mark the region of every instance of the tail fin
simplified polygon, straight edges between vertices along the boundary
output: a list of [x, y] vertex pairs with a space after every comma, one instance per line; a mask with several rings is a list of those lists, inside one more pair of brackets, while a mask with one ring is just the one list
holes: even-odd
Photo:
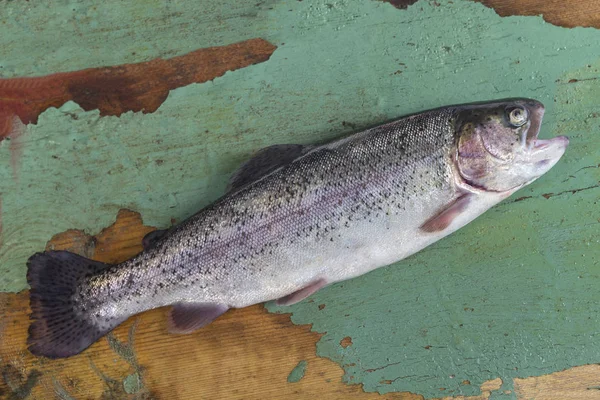
[[84, 279], [108, 267], [110, 265], [88, 259], [66, 251], [51, 251], [43, 253], [38, 253], [29, 258], [27, 264], [28, 268], [27, 279], [31, 288], [30, 293], [31, 316], [32, 322], [29, 328], [28, 346], [31, 353], [51, 358], [60, 358], [72, 356], [81, 352], [120, 323], [122, 321], [97, 321], [91, 318], [90, 311], [86, 311], [86, 306], [81, 299], [78, 288]]

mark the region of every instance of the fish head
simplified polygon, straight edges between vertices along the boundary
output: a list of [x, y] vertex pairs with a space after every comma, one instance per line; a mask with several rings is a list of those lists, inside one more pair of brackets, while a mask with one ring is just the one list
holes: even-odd
[[457, 148], [454, 155], [455, 163], [461, 178], [467, 185], [482, 190], [510, 194], [540, 177], [553, 167], [563, 155], [569, 142], [568, 137], [562, 136], [547, 140], [538, 139], [544, 113], [544, 105], [538, 101], [530, 99], [512, 99], [498, 102], [467, 105], [458, 107], [454, 118]]

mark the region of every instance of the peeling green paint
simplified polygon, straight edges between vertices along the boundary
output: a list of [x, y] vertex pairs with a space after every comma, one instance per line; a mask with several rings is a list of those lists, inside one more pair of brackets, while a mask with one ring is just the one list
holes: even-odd
[[0, 394], [4, 396], [6, 393], [6, 399], [11, 400], [25, 399], [29, 397], [33, 388], [37, 385], [39, 380], [42, 375], [43, 374], [36, 369], [32, 369], [25, 377], [24, 373], [11, 364], [5, 364], [0, 369], [0, 378], [5, 385], [6, 390], [11, 390], [10, 394], [4, 392], [4, 390], [0, 390]]
[[123, 381], [123, 383], [124, 391], [129, 394], [133, 394], [138, 392], [142, 389], [142, 384], [140, 376], [137, 372], [127, 376]]
[[147, 394], [144, 382], [143, 369], [139, 364], [137, 360], [134, 343], [134, 337], [139, 320], [137, 318], [128, 331], [127, 341], [122, 341], [116, 338], [112, 332], [106, 336], [109, 345], [112, 350], [124, 360], [129, 363], [135, 372], [128, 375], [122, 381], [124, 393], [132, 394], [142, 392]]
[[287, 381], [290, 383], [295, 383], [300, 381], [304, 376], [306, 369], [307, 365], [307, 361], [303, 360], [302, 359], [290, 373], [288, 376]]
[[259, 5], [251, 1], [230, 1], [226, 2], [208, 1], [184, 1], [178, 2], [159, 0], [124, 2], [117, 0], [98, 2], [83, 0], [53, 1], [51, 10], [42, 3], [35, 4], [25, 1], [2, 2], [0, 18], [0, 42], [2, 50], [0, 57], [0, 76], [7, 78], [18, 76], [34, 76], [81, 69], [146, 61], [159, 57], [168, 58], [184, 54], [202, 47], [217, 46], [251, 38], [265, 30], [264, 22], [275, 0], [261, 1]]
[[[481, 383], [500, 376], [505, 382], [502, 390], [512, 390], [512, 378], [544, 374], [600, 360], [597, 321], [600, 315], [596, 293], [600, 283], [599, 217], [600, 103], [600, 32], [593, 29], [563, 29], [544, 23], [540, 17], [498, 17], [493, 10], [464, 0], [421, 2], [401, 11], [384, 2], [355, 0], [271, 1], [179, 2], [130, 3], [108, 0], [92, 9], [83, 1], [58, 4], [50, 15], [45, 5], [17, 2], [4, 4], [0, 34], [2, 76], [33, 75], [178, 55], [201, 47], [225, 44], [260, 36], [279, 46], [268, 62], [239, 70], [207, 83], [176, 89], [154, 115], [127, 113], [120, 117], [99, 117], [98, 112], [84, 112], [73, 102], [41, 114], [38, 125], [29, 125], [24, 136], [21, 173], [18, 183], [12, 177], [8, 142], [0, 143], [0, 190], [2, 198], [3, 245], [0, 249], [0, 290], [15, 291], [25, 287], [25, 258], [43, 247], [52, 235], [73, 227], [95, 233], [112, 222], [118, 209], [125, 207], [141, 212], [146, 224], [163, 227], [196, 211], [222, 194], [229, 174], [255, 150], [270, 144], [319, 142], [411, 112], [448, 104], [513, 96], [533, 96], [548, 105], [542, 136], [569, 135], [572, 142], [564, 158], [550, 173], [457, 233], [404, 262], [320, 291], [312, 303], [304, 302], [292, 307], [294, 323], [312, 323], [314, 331], [327, 332], [318, 344], [318, 353], [344, 365], [347, 382], [363, 383], [365, 391], [409, 391], [427, 396], [477, 394]], [[350, 335], [353, 345], [343, 349], [338, 340]]]

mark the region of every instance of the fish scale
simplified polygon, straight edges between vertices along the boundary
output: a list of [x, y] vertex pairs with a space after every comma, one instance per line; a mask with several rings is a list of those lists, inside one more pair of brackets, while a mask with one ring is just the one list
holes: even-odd
[[[29, 339], [31, 352], [51, 357], [65, 357], [78, 353], [130, 316], [157, 307], [173, 305], [169, 318], [170, 331], [186, 334], [209, 323], [230, 308], [239, 308], [271, 300], [291, 305], [327, 285], [355, 277], [405, 258], [458, 229], [515, 191], [542, 175], [560, 158], [569, 141], [559, 138], [543, 143], [537, 137], [544, 107], [534, 100], [517, 99], [508, 101], [446, 107], [403, 118], [321, 146], [277, 145], [261, 150], [232, 176], [228, 193], [214, 203], [170, 230], [155, 232], [144, 239], [145, 249], [139, 255], [118, 265], [105, 265], [65, 252], [48, 252], [35, 255], [29, 260], [28, 279], [32, 288], [32, 320]], [[54, 288], [49, 266], [60, 269], [69, 280]], [[50, 305], [56, 303], [56, 298], [62, 299], [68, 320], [50, 312]], [[516, 183], [507, 190], [497, 190], [497, 182]], [[68, 329], [75, 330], [81, 335], [61, 336]], [[501, 157], [503, 152], [510, 151], [510, 165]]]

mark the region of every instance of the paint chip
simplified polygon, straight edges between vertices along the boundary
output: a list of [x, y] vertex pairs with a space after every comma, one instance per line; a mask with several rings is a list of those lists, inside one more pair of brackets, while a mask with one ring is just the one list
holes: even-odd
[[395, 7], [399, 9], [406, 9], [411, 5], [417, 2], [419, 0], [379, 0], [381, 1], [389, 3]]
[[490, 392], [495, 391], [500, 389], [503, 384], [503, 380], [501, 378], [498, 378], [484, 382], [480, 387], [482, 392], [483, 391], [488, 391]]
[[353, 343], [351, 337], [347, 336], [348, 337], [344, 337], [340, 342], [340, 345], [344, 348], [346, 348], [352, 345]]
[[142, 389], [141, 380], [139, 375], [137, 372], [127, 376], [123, 381], [123, 385], [124, 391], [128, 394], [134, 394], [140, 391], [141, 387]]
[[[519, 15], [522, 16], [541, 16], [545, 21], [554, 25], [568, 28], [579, 27], [591, 27], [600, 28], [600, 3], [595, 0], [580, 0], [569, 3], [569, 7], [565, 7], [563, 2], [556, 2], [541, 0], [521, 1], [523, 0], [472, 0], [494, 10], [499, 16], [503, 17]], [[415, 3], [419, 0], [378, 0], [389, 3], [399, 9], [404, 10]], [[429, 3], [437, 8], [441, 5], [438, 1], [434, 0]], [[452, 0], [447, 3], [452, 5]]]
[[70, 251], [88, 258], [92, 258], [94, 253], [95, 245], [95, 238], [85, 233], [83, 230], [71, 229], [54, 235], [47, 244], [45, 250], [48, 251], [62, 249], [69, 245], [69, 251]]
[[[598, 377], [600, 373], [600, 365], [595, 364], [574, 367], [545, 375], [514, 379], [514, 396], [520, 398], [530, 398], [539, 397], [541, 393], [559, 393], [568, 394], [568, 398], [587, 399], [597, 398], [600, 387], [598, 385]], [[559, 398], [558, 396], [553, 398]]]
[[525, 16], [537, 16], [541, 15], [545, 21], [554, 25], [558, 26], [571, 28], [579, 26], [584, 27], [593, 27], [600, 28], [600, 3], [596, 0], [580, 0], [568, 3], [568, 7], [565, 7], [566, 2], [538, 0], [523, 1], [517, 0], [472, 0], [493, 9], [498, 15], [502, 17], [518, 15]]
[[298, 382], [303, 378], [306, 371], [307, 363], [307, 361], [303, 360], [302, 359], [290, 373], [288, 376], [287, 381], [290, 383], [294, 383]]

